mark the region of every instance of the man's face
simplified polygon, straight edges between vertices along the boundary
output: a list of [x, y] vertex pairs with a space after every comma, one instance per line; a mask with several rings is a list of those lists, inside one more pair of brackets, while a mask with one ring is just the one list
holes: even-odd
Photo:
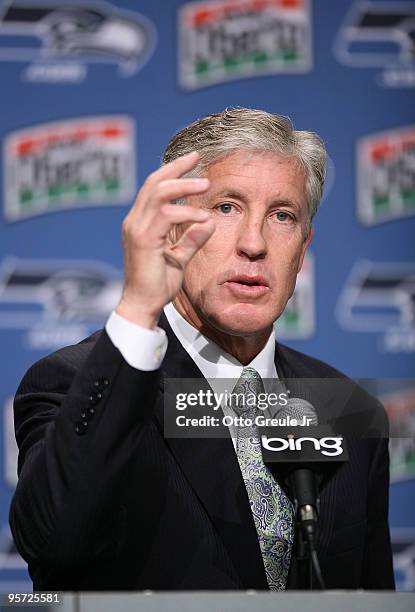
[[305, 238], [308, 218], [304, 173], [294, 160], [285, 159], [273, 153], [256, 153], [241, 151], [211, 165], [205, 175], [210, 179], [210, 188], [202, 195], [188, 198], [187, 203], [210, 211], [216, 227], [213, 235], [197, 253], [186, 268], [180, 300], [197, 315], [198, 319], [223, 332], [233, 335], [249, 336], [269, 328], [282, 313], [294, 289], [297, 275], [301, 268], [305, 251], [311, 240], [312, 232]]

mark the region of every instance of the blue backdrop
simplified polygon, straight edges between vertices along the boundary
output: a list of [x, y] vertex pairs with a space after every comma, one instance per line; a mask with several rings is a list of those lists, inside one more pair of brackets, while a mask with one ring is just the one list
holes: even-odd
[[316, 219], [316, 235], [294, 296], [277, 328], [279, 336], [291, 346], [326, 361], [352, 377], [373, 379], [372, 390], [383, 398], [393, 426], [390, 521], [394, 544], [396, 576], [400, 590], [415, 589], [415, 397], [414, 366], [415, 338], [414, 240], [415, 184], [415, 75], [414, 2], [327, 0], [237, 0], [185, 3], [177, 0], [129, 1], [0, 1], [0, 135], [3, 159], [0, 170], [0, 321], [2, 368], [0, 395], [3, 410], [0, 425], [0, 590], [30, 588], [25, 566], [13, 548], [8, 526], [8, 509], [16, 478], [16, 457], [10, 401], [23, 374], [32, 362], [61, 346], [75, 342], [102, 326], [119, 293], [122, 264], [120, 226], [140, 184], [159, 164], [163, 148], [173, 133], [198, 117], [231, 106], [248, 106], [288, 115], [298, 129], [314, 130], [324, 138], [330, 155], [326, 195]]

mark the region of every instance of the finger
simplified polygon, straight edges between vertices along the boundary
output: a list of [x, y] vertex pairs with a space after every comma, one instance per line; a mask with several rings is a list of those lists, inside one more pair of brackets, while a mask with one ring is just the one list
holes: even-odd
[[205, 192], [210, 185], [210, 181], [206, 178], [190, 178], [188, 179], [172, 179], [160, 182], [154, 190], [148, 201], [152, 207], [184, 198], [191, 195], [196, 195]]
[[141, 217], [150, 213], [153, 216], [159, 213], [160, 206], [166, 203], [193, 195], [201, 194], [207, 190], [210, 184], [209, 180], [205, 178], [191, 178], [187, 179], [170, 179], [165, 181], [161, 181], [146, 198], [139, 198], [128, 214], [134, 218]]
[[210, 218], [210, 213], [203, 209], [196, 208], [189, 206], [179, 206], [171, 204], [164, 204], [160, 210], [160, 212], [157, 216], [147, 232], [148, 239], [157, 241], [165, 239], [173, 225], [188, 223], [202, 223], [206, 221]]
[[162, 166], [152, 174], [159, 180], [162, 180], [181, 176], [192, 169], [196, 166], [200, 158], [199, 152], [195, 150], [185, 155], [181, 156], [170, 162]]
[[[127, 215], [124, 221], [126, 225], [134, 227], [139, 224], [143, 227], [150, 228], [159, 217], [162, 206], [176, 200], [203, 193], [209, 188], [209, 179], [172, 179], [161, 183], [156, 188], [151, 198], [143, 201], [138, 205], [134, 205]], [[178, 205], [173, 205], [172, 213]]]
[[190, 171], [196, 166], [200, 158], [198, 151], [194, 151], [178, 158], [169, 163], [162, 166], [150, 174], [145, 181], [139, 193], [139, 196], [148, 197], [150, 193], [161, 181], [174, 178], [178, 178]]
[[215, 226], [214, 222], [210, 217], [207, 220], [201, 223], [193, 224], [189, 227], [177, 243], [171, 246], [166, 247], [165, 252], [165, 256], [167, 260], [172, 262], [177, 267], [184, 269], [185, 267], [196, 253], [200, 250], [213, 234], [215, 230]]

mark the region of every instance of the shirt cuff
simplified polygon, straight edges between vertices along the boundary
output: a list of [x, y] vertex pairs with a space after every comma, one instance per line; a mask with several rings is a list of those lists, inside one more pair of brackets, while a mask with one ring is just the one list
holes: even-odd
[[166, 353], [168, 342], [166, 334], [164, 330], [158, 327], [154, 329], [148, 329], [131, 322], [113, 311], [110, 316], [105, 326], [107, 334], [112, 342], [118, 349], [127, 363], [134, 368], [145, 371], [152, 371], [159, 368]]

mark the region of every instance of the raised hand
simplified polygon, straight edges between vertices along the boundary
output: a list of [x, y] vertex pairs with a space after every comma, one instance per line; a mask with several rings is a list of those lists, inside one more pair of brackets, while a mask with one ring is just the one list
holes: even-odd
[[[179, 178], [196, 166], [200, 156], [196, 151], [170, 162], [149, 175], [139, 192], [134, 204], [123, 222], [124, 280], [122, 295], [116, 310], [118, 314], [139, 325], [149, 328], [156, 326], [163, 307], [174, 298], [182, 285], [185, 266], [210, 237], [215, 229], [209, 213], [196, 207], [172, 204], [172, 201], [205, 192], [209, 186], [209, 179], [187, 178]], [[175, 224], [190, 224], [176, 243], [172, 244], [168, 238], [170, 231]]]

